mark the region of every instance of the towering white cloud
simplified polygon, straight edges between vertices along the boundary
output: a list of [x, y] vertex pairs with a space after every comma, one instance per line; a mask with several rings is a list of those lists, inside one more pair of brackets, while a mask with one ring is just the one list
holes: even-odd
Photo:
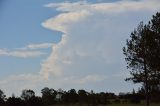
[[[87, 3], [86, 1], [70, 3], [71, 2], [57, 3], [52, 3], [45, 5], [46, 7], [55, 8], [62, 13], [50, 19], [41, 24], [45, 27], [49, 29], [59, 31], [63, 33], [62, 40], [55, 46], [53, 46], [53, 51], [46, 61], [42, 64], [42, 68], [41, 73], [46, 75], [44, 77], [49, 77], [49, 73], [53, 73], [55, 75], [59, 75], [65, 73], [69, 71], [75, 73], [81, 71], [84, 75], [85, 71], [89, 74], [90, 73], [99, 73], [97, 72], [100, 68], [102, 72], [107, 73], [103, 71], [110, 68], [106, 67], [111, 64], [111, 67], [114, 67], [114, 65], [121, 65], [122, 59], [121, 50], [123, 42], [128, 37], [126, 37], [133, 28], [142, 20], [146, 20], [148, 16], [159, 10], [160, 6], [160, 2], [156, 0], [150, 1], [151, 0], [132, 1], [128, 1], [124, 0], [119, 2], [107, 3], [95, 3], [97, 4]], [[94, 67], [94, 71], [90, 69], [93, 69], [90, 67]], [[118, 71], [118, 68], [114, 70], [114, 71]], [[86, 64], [88, 65], [86, 68]]]

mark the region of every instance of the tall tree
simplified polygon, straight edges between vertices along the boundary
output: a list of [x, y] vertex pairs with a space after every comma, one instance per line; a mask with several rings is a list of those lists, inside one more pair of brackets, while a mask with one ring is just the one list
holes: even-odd
[[154, 70], [152, 73], [152, 78], [153, 76], [152, 80], [153, 79], [152, 83], [155, 85], [160, 84], [160, 54], [159, 56], [160, 52], [160, 13], [157, 12], [155, 16], [154, 14], [153, 16], [150, 22], [149, 23], [151, 32], [152, 30], [152, 35], [154, 38], [154, 46], [152, 43], [152, 50], [150, 51], [152, 55], [150, 58], [150, 65], [149, 63], [150, 67]]
[[125, 79], [127, 80], [131, 80], [135, 83], [143, 83], [145, 87], [146, 95], [147, 106], [149, 106], [149, 85], [150, 71], [151, 71], [149, 66], [148, 63], [149, 62], [148, 59], [150, 55], [148, 54], [150, 53], [149, 49], [149, 45], [152, 44], [152, 34], [150, 30], [148, 25], [143, 25], [143, 22], [141, 22], [135, 30], [131, 33], [130, 38], [131, 39], [127, 39], [126, 43], [127, 47], [124, 47], [123, 50], [124, 54], [126, 57], [125, 59], [127, 63], [127, 68], [129, 68], [131, 69], [130, 73], [132, 77]]
[[127, 44], [126, 42], [127, 47], [124, 47], [123, 50], [125, 56], [126, 56], [125, 60], [127, 61], [127, 67], [131, 69], [130, 73], [132, 77], [128, 78], [127, 79], [127, 80], [131, 80], [136, 83], [141, 83], [141, 81], [144, 85], [146, 93], [147, 106], [149, 106], [149, 89], [151, 93], [152, 90], [157, 91], [155, 90], [160, 91], [160, 54], [160, 13], [157, 12], [156, 15], [154, 15], [147, 25], [143, 25], [142, 21], [137, 28], [131, 34], [130, 39], [127, 39]]

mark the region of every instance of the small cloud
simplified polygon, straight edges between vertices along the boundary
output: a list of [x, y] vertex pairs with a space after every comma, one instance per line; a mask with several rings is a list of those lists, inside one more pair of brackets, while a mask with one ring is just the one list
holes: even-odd
[[30, 44], [25, 47], [21, 48], [16, 48], [19, 50], [29, 50], [42, 49], [50, 48], [55, 44], [53, 43], [40, 43], [38, 44]]
[[6, 56], [10, 56], [22, 58], [35, 57], [47, 54], [45, 52], [37, 51], [34, 50], [41, 49], [49, 48], [53, 47], [54, 44], [52, 43], [41, 43], [39, 44], [30, 44], [22, 48], [15, 48], [17, 49], [13, 51], [6, 49], [0, 49], [0, 56], [3, 56], [1, 55]]
[[7, 49], [0, 49], [0, 55], [8, 55]]
[[9, 52], [9, 56], [20, 57], [24, 58], [31, 57], [35, 57], [40, 56], [46, 54], [46, 53], [39, 51], [12, 51], [14, 52]]
[[32, 49], [39, 49], [50, 48], [55, 44], [51, 43], [42, 43], [40, 44], [29, 44], [27, 47], [27, 48]]
[[108, 76], [100, 75], [87, 75], [89, 76], [85, 76], [84, 78], [78, 80], [78, 81], [80, 84], [84, 84], [91, 83], [100, 82], [108, 78], [106, 77]]
[[12, 51], [5, 49], [0, 49], [0, 56], [9, 56], [22, 58], [35, 57], [40, 56], [46, 54], [46, 53], [39, 51], [32, 51], [22, 50], [24, 51], [20, 50], [16, 51]]

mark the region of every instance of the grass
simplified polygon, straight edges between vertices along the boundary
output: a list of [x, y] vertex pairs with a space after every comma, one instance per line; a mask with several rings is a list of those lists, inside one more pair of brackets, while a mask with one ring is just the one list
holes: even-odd
[[[147, 106], [144, 104], [130, 104], [128, 103], [124, 104], [120, 103], [122, 104], [118, 103], [120, 104], [114, 104], [100, 105], [97, 106]], [[67, 106], [80, 106], [79, 104], [75, 104], [71, 105], [73, 104], [68, 104]], [[159, 104], [150, 104], [150, 106], [160, 106], [160, 102]], [[92, 105], [85, 104], [81, 104], [81, 106], [92, 106]], [[67, 105], [62, 104], [64, 105], [60, 104], [61, 105], [56, 104], [58, 105], [52, 105], [55, 106], [65, 106]]]
[[[111, 104], [109, 105], [105, 105], [108, 106], [147, 106], [144, 104]], [[149, 106], [160, 106], [160, 104], [152, 104]]]
[[[111, 105], [106, 105], [109, 106], [147, 106], [144, 104], [109, 104]], [[160, 106], [160, 104], [150, 104], [150, 106]]]

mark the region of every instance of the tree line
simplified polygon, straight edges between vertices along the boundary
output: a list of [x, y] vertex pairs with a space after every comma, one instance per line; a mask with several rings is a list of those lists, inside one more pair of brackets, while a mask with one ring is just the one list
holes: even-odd
[[[56, 105], [63, 106], [76, 106], [74, 105], [81, 106], [94, 106], [103, 105], [107, 106], [108, 104], [117, 103], [125, 104], [128, 103], [138, 104], [145, 99], [145, 90], [142, 88], [135, 92], [135, 90], [131, 91], [133, 92], [125, 93], [119, 93], [119, 95], [109, 92], [104, 92], [96, 93], [92, 90], [89, 92], [85, 90], [82, 89], [77, 91], [75, 89], [71, 89], [67, 91], [65, 91], [61, 89], [56, 90], [51, 88], [46, 87], [41, 90], [41, 96], [36, 96], [34, 91], [29, 89], [27, 90], [28, 89], [23, 90], [20, 96], [18, 97], [17, 97], [13, 94], [12, 96], [7, 98], [2, 90], [0, 90], [0, 106], [58, 106]], [[155, 101], [151, 101], [154, 102], [160, 102], [160, 91], [159, 91], [158, 97], [154, 95], [153, 96], [154, 99], [158, 99]]]

